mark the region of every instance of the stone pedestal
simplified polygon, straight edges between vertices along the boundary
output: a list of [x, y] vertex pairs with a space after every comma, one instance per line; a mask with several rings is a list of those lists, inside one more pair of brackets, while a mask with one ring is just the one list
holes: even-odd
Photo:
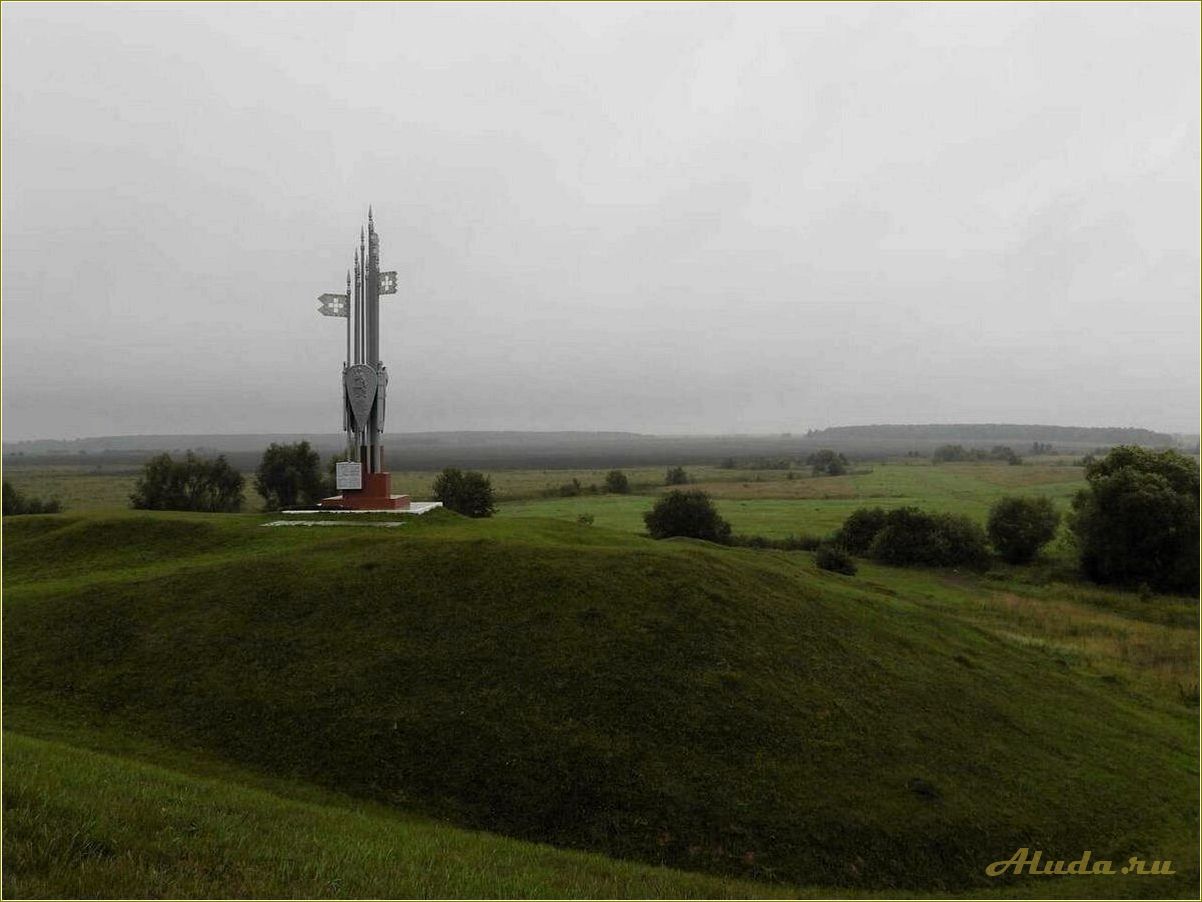
[[362, 488], [358, 490], [343, 490], [341, 494], [324, 499], [318, 505], [323, 508], [353, 510], [407, 510], [410, 506], [410, 495], [391, 495], [390, 473], [385, 472], [373, 473], [363, 472], [362, 477]]

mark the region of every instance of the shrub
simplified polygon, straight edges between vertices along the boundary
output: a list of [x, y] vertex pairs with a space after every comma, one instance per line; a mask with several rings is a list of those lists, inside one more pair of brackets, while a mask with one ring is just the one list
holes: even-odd
[[572, 497], [580, 495], [582, 491], [581, 484], [577, 478], [573, 478], [571, 481], [560, 486], [557, 493], [562, 497]]
[[1005, 561], [1016, 564], [1026, 563], [1035, 558], [1041, 548], [1054, 538], [1059, 521], [1059, 516], [1048, 497], [1002, 497], [991, 507], [987, 522], [987, 533], [993, 546]]
[[983, 456], [980, 451], [970, 451], [963, 445], [939, 445], [929, 458], [936, 463], [952, 463], [960, 461], [973, 461]]
[[816, 564], [819, 568], [848, 575], [855, 575], [857, 571], [856, 565], [850, 555], [842, 548], [833, 544], [824, 544], [818, 547], [815, 557]]
[[1004, 461], [1011, 465], [1022, 465], [1022, 459], [1011, 447], [998, 445], [992, 448], [988, 455], [990, 459], [999, 460]]
[[986, 536], [980, 526], [963, 516], [948, 514], [931, 514], [908, 506], [887, 512], [884, 525], [874, 538], [869, 549], [869, 555], [880, 562], [896, 566], [966, 566], [982, 568], [988, 565], [989, 554]]
[[2, 505], [2, 512], [4, 516], [35, 514], [60, 513], [64, 509], [57, 499], [43, 500], [26, 496], [20, 492], [8, 481], [4, 479], [2, 490], [3, 494]]
[[630, 492], [630, 487], [628, 478], [624, 472], [620, 470], [611, 470], [606, 476], [604, 482], [605, 491], [616, 494], [626, 494]]
[[757, 549], [773, 549], [789, 551], [814, 551], [823, 543], [819, 538], [803, 535], [790, 535], [784, 538], [772, 538], [756, 535], [740, 535], [732, 535], [727, 543], [732, 545]]
[[852, 554], [861, 556], [867, 553], [875, 537], [885, 525], [886, 511], [880, 507], [860, 508], [852, 512], [846, 519], [834, 537], [835, 542]]
[[730, 542], [731, 526], [719, 515], [708, 494], [699, 490], [688, 491], [674, 490], [661, 497], [644, 517], [648, 532], [653, 538], [684, 537], [696, 538], [724, 544]]
[[442, 503], [446, 508], [469, 517], [482, 518], [491, 516], [495, 511], [494, 497], [490, 479], [483, 474], [475, 471], [464, 472], [456, 468], [445, 468], [435, 480], [433, 487], [434, 498]]
[[587, 526], [592, 526], [595, 520], [594, 515], [588, 513], [584, 513], [577, 516], [576, 522], [578, 525]]
[[688, 474], [682, 466], [677, 466], [667, 470], [665, 478], [665, 485], [683, 485], [688, 484], [690, 480]]
[[1197, 461], [1170, 450], [1156, 452], [1134, 446], [1118, 446], [1102, 458], [1090, 461], [1084, 469], [1088, 487], [1075, 495], [1069, 522], [1080, 552], [1080, 564], [1086, 576], [1095, 582], [1137, 585], [1142, 582], [1159, 591], [1196, 594], [1199, 587], [1199, 469]]
[[158, 455], [147, 461], [130, 497], [131, 505], [136, 509], [214, 512], [238, 512], [243, 502], [244, 477], [220, 455], [212, 460], [201, 459], [189, 450], [182, 461], [174, 461], [168, 453]]
[[320, 455], [305, 441], [293, 444], [271, 444], [264, 453], [256, 472], [255, 489], [263, 498], [267, 509], [272, 510], [299, 505], [313, 505], [326, 496], [328, 485], [322, 470]]
[[844, 475], [848, 469], [848, 461], [844, 455], [831, 450], [821, 450], [810, 455], [805, 463], [810, 466], [814, 476], [833, 476]]
[[719, 464], [719, 469], [735, 469], [736, 463], [734, 458], [729, 456], [724, 458]]

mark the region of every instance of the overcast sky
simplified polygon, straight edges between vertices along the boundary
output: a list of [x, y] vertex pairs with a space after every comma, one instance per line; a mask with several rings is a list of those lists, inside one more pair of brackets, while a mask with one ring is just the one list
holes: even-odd
[[472, 429], [625, 429], [648, 432], [776, 432], [872, 422], [1014, 422], [1197, 430], [1199, 395], [1199, 5], [489, 5], [124, 5], [3, 4], [3, 423], [5, 440], [141, 433], [338, 432], [343, 321], [317, 315], [317, 294], [342, 290], [361, 221], [374, 203], [385, 268], [400, 271], [400, 293], [382, 301], [382, 356], [391, 373], [388, 432]]

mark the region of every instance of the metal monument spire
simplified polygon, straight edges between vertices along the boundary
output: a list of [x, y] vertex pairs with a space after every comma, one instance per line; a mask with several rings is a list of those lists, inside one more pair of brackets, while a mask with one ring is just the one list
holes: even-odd
[[386, 408], [387, 370], [380, 358], [380, 296], [397, 293], [396, 271], [380, 273], [379, 236], [375, 229], [373, 209], [369, 207], [366, 231], [361, 227], [359, 245], [353, 255], [353, 269], [347, 273], [347, 294], [321, 294], [319, 311], [322, 315], [347, 318], [347, 353], [343, 368], [343, 425], [347, 435], [347, 461], [338, 465], [338, 487], [343, 493], [323, 501], [321, 506], [363, 509], [395, 509], [408, 507], [409, 497], [390, 495], [390, 475], [384, 469], [382, 437]]

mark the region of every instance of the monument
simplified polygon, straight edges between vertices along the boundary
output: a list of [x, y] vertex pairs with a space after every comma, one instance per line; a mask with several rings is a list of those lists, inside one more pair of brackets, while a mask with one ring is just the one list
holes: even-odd
[[336, 463], [336, 487], [340, 494], [320, 501], [320, 507], [335, 510], [409, 510], [410, 496], [391, 494], [390, 474], [385, 470], [381, 437], [385, 419], [388, 374], [380, 358], [380, 296], [397, 293], [397, 273], [379, 271], [379, 240], [370, 207], [365, 237], [361, 227], [359, 246], [354, 253], [353, 270], [347, 273], [346, 294], [322, 294], [319, 299], [321, 315], [346, 318], [346, 357], [342, 371], [343, 425], [347, 438], [346, 460]]

